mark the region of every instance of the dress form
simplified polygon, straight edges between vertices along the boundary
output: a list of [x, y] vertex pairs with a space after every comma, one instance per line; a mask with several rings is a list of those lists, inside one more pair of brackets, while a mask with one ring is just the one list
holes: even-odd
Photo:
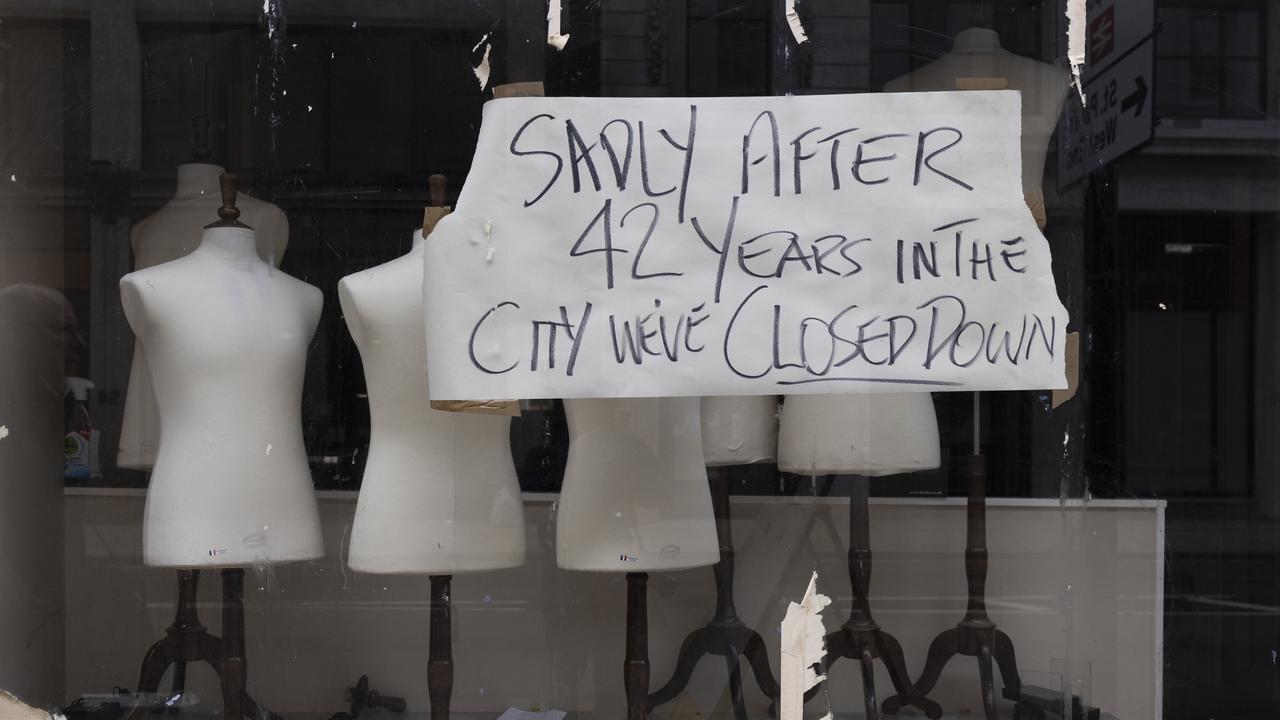
[[[884, 663], [901, 704], [910, 704], [924, 711], [929, 718], [941, 717], [941, 708], [912, 687], [899, 642], [873, 621], [869, 602], [871, 566], [869, 507], [869, 477], [898, 474], [940, 466], [939, 434], [931, 393], [895, 393], [860, 395], [791, 395], [784, 400], [779, 441], [779, 468], [783, 471], [812, 476], [843, 473], [854, 474], [849, 505], [849, 568], [853, 600], [850, 615], [844, 625], [824, 638], [826, 649], [823, 664], [825, 670], [841, 658], [853, 658], [861, 663], [866, 717], [879, 720], [872, 664], [877, 658]], [[812, 689], [806, 699], [816, 694]]]
[[720, 559], [712, 505], [702, 453], [699, 398], [681, 398], [571, 399], [564, 401], [570, 435], [569, 454], [556, 517], [557, 563], [562, 569], [638, 573], [713, 565]]
[[701, 422], [704, 463], [710, 467], [759, 463], [774, 460], [777, 455], [778, 431], [778, 400], [776, 396], [708, 396], [701, 399]]
[[424, 238], [420, 229], [414, 233], [412, 250], [400, 258], [346, 277], [339, 282], [339, 297], [346, 322], [361, 354], [368, 389], [371, 421], [371, 443], [352, 530], [349, 566], [364, 572], [450, 574], [520, 566], [526, 557], [523, 506], [509, 444], [510, 417], [432, 410], [428, 395], [422, 297]]
[[[182, 257], [192, 252], [201, 241], [201, 227], [214, 217], [220, 203], [219, 178], [226, 170], [206, 162], [191, 162], [178, 166], [176, 194], [162, 208], [133, 227], [130, 237], [137, 271]], [[149, 471], [155, 462], [160, 433], [159, 414], [144, 356], [135, 343], [116, 463], [121, 467]], [[256, 230], [257, 253], [262, 260], [278, 267], [288, 242], [288, 224], [284, 212], [274, 205], [240, 194], [236, 200], [245, 222]]]
[[747, 712], [742, 690], [740, 656], [746, 659], [761, 690], [777, 705], [781, 691], [771, 671], [771, 665], [763, 638], [737, 615], [734, 594], [735, 552], [732, 536], [732, 516], [730, 502], [730, 473], [728, 466], [772, 461], [777, 455], [778, 401], [777, 396], [710, 396], [701, 398], [701, 421], [704, 462], [708, 467], [709, 484], [721, 558], [713, 567], [716, 592], [716, 603], [710, 621], [688, 634], [681, 643], [671, 678], [646, 700], [650, 710], [675, 699], [690, 683], [695, 668], [705, 655], [720, 655], [725, 661], [729, 677], [729, 698], [734, 718], [747, 718]]
[[[322, 302], [321, 291], [278, 271], [258, 255], [255, 231], [224, 216], [224, 221], [206, 228], [196, 249], [182, 258], [126, 275], [120, 281], [124, 311], [142, 349], [166, 431], [151, 477], [144, 517], [144, 564], [155, 566], [187, 568], [236, 567], [313, 559], [323, 555], [319, 518], [303, 441], [300, 406], [307, 349], [318, 323]], [[234, 178], [223, 187], [224, 203], [233, 214]]]
[[1003, 49], [998, 35], [993, 29], [969, 28], [956, 35], [951, 52], [917, 70], [888, 82], [884, 89], [889, 92], [946, 91], [973, 89], [1007, 89], [1019, 91], [1022, 97], [1022, 175], [1024, 194], [1038, 224], [1043, 227], [1045, 223], [1042, 184], [1047, 148], [1071, 83], [1065, 69], [1016, 55]]

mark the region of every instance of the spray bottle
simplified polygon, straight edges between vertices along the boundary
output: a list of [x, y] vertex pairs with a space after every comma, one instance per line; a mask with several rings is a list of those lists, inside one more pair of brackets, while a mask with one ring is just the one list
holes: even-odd
[[64, 438], [65, 466], [64, 476], [68, 478], [83, 479], [101, 476], [98, 456], [100, 431], [93, 429], [88, 406], [88, 392], [95, 387], [93, 382], [85, 378], [77, 377], [68, 377], [64, 379], [66, 394], [70, 396], [66, 404], [65, 419], [66, 434]]

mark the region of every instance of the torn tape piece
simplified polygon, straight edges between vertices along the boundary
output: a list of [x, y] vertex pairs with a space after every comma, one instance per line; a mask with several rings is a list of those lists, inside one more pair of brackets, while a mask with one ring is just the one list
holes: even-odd
[[1070, 65], [1074, 84], [1079, 94], [1083, 106], [1087, 103], [1083, 88], [1081, 76], [1081, 67], [1086, 63], [1086, 25], [1087, 11], [1086, 0], [1066, 0], [1067, 36], [1067, 51], [1068, 61]]
[[798, 44], [802, 44], [808, 41], [808, 38], [796, 9], [796, 0], [785, 0], [785, 15], [792, 34]]
[[548, 26], [547, 37], [547, 43], [559, 51], [562, 51], [570, 38], [568, 34], [561, 34], [561, 19], [562, 9], [560, 0], [549, 0], [547, 19]]
[[479, 64], [473, 69], [473, 73], [478, 80], [480, 89], [483, 90], [487, 87], [490, 75], [490, 59], [491, 45], [486, 43], [483, 56]]
[[830, 598], [816, 591], [817, 572], [813, 572], [809, 585], [800, 603], [790, 602], [781, 625], [781, 690], [779, 720], [802, 720], [805, 693], [825, 679], [825, 675], [819, 675], [814, 668], [823, 659], [825, 630], [821, 615], [822, 610], [831, 603]]

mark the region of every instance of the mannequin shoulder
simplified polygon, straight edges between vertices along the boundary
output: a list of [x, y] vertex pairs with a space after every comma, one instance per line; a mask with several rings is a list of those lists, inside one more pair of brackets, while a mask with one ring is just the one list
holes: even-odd
[[246, 223], [251, 225], [259, 232], [283, 228], [287, 228], [287, 217], [283, 210], [274, 204], [248, 196], [242, 196], [238, 203], [242, 212], [242, 216]]
[[174, 286], [183, 286], [189, 283], [190, 276], [183, 267], [188, 264], [183, 257], [174, 260], [134, 271], [122, 276], [119, 282], [122, 290], [126, 288], [142, 297], [162, 292]]
[[184, 291], [188, 284], [174, 274], [170, 266], [179, 261], [174, 261], [128, 273], [119, 280], [121, 302], [126, 315], [136, 332], [140, 332], [146, 325], [145, 320], [158, 309], [172, 303], [173, 299]]
[[403, 296], [407, 293], [420, 296], [423, 276], [423, 259], [421, 253], [410, 253], [378, 265], [346, 276], [339, 282], [354, 299], [368, 301], [378, 298]]
[[319, 288], [304, 281], [283, 273], [277, 272], [275, 276], [285, 291], [303, 308], [318, 315], [323, 305], [323, 293]]

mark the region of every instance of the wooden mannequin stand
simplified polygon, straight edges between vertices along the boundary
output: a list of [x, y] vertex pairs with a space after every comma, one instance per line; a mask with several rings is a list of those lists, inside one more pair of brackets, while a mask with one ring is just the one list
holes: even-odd
[[430, 575], [430, 642], [428, 672], [428, 686], [431, 709], [431, 720], [448, 720], [453, 683], [453, 667], [451, 637], [451, 575]]
[[[988, 617], [985, 601], [985, 585], [988, 569], [986, 538], [985, 471], [983, 456], [978, 455], [976, 442], [975, 451], [970, 457], [968, 472], [967, 535], [965, 565], [968, 588], [968, 603], [965, 616], [956, 626], [938, 635], [931, 644], [924, 668], [914, 687], [925, 695], [934, 687], [947, 661], [956, 654], [977, 657], [986, 720], [998, 720], [992, 668], [992, 659], [998, 666], [1004, 682], [1006, 695], [1016, 695], [1021, 687], [1012, 640]], [[884, 701], [884, 712], [892, 714], [905, 704], [901, 693]]]
[[688, 635], [681, 645], [672, 677], [664, 686], [648, 697], [648, 709], [652, 710], [676, 697], [687, 685], [699, 660], [708, 653], [724, 657], [728, 668], [730, 695], [735, 720], [746, 720], [747, 716], [742, 690], [739, 654], [746, 658], [761, 689], [772, 701], [771, 716], [775, 714], [780, 694], [780, 688], [772, 675], [767, 648], [758, 632], [746, 626], [736, 613], [733, 588], [735, 555], [730, 526], [729, 475], [725, 467], [711, 467], [708, 472], [721, 560], [713, 566], [717, 596], [715, 612], [710, 622]]
[[[897, 695], [890, 699], [919, 708], [930, 718], [935, 720], [943, 715], [940, 705], [924, 697], [923, 691], [911, 684], [900, 644], [893, 636], [882, 630], [872, 617], [868, 598], [872, 566], [872, 552], [870, 548], [869, 505], [869, 477], [859, 475], [853, 477], [849, 506], [850, 528], [848, 565], [853, 597], [853, 603], [849, 618], [840, 629], [825, 636], [824, 641], [826, 649], [823, 664], [826, 671], [840, 658], [850, 658], [861, 662], [866, 717], [870, 720], [879, 718], [874, 680], [874, 659], [880, 659], [885, 665]], [[814, 688], [805, 696], [808, 701], [820, 688]], [[890, 710], [886, 701], [885, 712], [890, 713], [897, 709]]]
[[[189, 569], [177, 571], [179, 591], [175, 620], [167, 629], [165, 636], [150, 647], [144, 658], [137, 690], [139, 694], [155, 694], [166, 669], [171, 665], [175, 666], [174, 691], [179, 694], [184, 688], [186, 662], [204, 662], [212, 666], [220, 681], [224, 710], [224, 720], [280, 718], [272, 713], [263, 713], [246, 691], [247, 668], [244, 650], [243, 568], [222, 569], [223, 639], [211, 635], [199, 620], [196, 607], [199, 570]], [[139, 703], [130, 712], [127, 720], [136, 720], [146, 709]]]
[[624, 687], [627, 700], [627, 720], [645, 720], [648, 715], [648, 707], [650, 672], [648, 651], [647, 608], [647, 587], [648, 573], [627, 573], [626, 644], [624, 666]]

